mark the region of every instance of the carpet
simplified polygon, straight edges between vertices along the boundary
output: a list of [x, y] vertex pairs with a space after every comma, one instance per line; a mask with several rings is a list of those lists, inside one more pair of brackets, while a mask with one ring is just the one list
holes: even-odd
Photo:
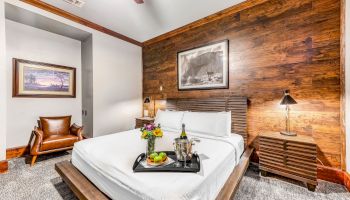
[[[70, 152], [62, 152], [49, 155], [39, 156], [36, 164], [32, 167], [25, 163], [25, 158], [17, 158], [9, 161], [9, 173], [0, 175], [0, 200], [76, 200], [74, 194], [62, 180], [54, 169], [54, 164], [61, 161], [70, 159]], [[296, 200], [350, 200], [350, 193], [348, 193], [344, 186], [320, 180], [315, 192], [308, 191], [302, 183], [276, 176], [271, 175], [267, 177], [263, 177], [259, 176], [259, 172], [256, 166], [251, 165], [243, 178], [235, 196], [233, 200], [287, 200], [291, 199]]]

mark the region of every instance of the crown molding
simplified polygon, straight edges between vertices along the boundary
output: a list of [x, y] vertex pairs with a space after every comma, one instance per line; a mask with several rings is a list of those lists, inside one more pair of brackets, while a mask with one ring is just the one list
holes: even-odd
[[133, 44], [142, 47], [142, 43], [136, 40], [119, 33], [111, 30], [88, 20], [80, 17], [68, 12], [39, 0], [19, 0], [23, 2], [31, 5], [62, 17], [88, 27], [104, 33]]

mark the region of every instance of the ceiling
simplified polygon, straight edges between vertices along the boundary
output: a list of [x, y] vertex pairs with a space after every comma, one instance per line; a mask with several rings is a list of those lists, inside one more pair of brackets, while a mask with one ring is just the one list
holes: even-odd
[[62, 0], [41, 0], [66, 11], [93, 22], [119, 33], [134, 39], [138, 41], [143, 42], [160, 35], [217, 12], [244, 1], [245, 0], [144, 0], [145, 4], [137, 4], [132, 0], [85, 0], [86, 4], [81, 8], [69, 4]]

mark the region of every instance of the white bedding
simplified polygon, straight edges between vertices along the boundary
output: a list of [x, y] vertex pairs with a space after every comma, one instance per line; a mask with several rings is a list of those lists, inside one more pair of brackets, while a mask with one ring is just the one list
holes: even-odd
[[[113, 199], [127, 200], [150, 199], [168, 200], [189, 199], [194, 200], [215, 199], [224, 184], [234, 168], [238, 163], [244, 149], [244, 143], [243, 138], [239, 135], [233, 133], [230, 137], [222, 138], [218, 138], [200, 135], [192, 133], [188, 133], [189, 138], [194, 137], [200, 138], [201, 142], [195, 145], [194, 149], [197, 151], [201, 159], [201, 171], [196, 174], [194, 173], [134, 173], [132, 169], [132, 165], [139, 154], [145, 151], [146, 141], [141, 139], [139, 129], [132, 130], [86, 140], [75, 143], [72, 156], [72, 163], [76, 167], [92, 182], [103, 192]], [[164, 131], [164, 137], [156, 140], [156, 150], [169, 151], [173, 150], [173, 139], [179, 136], [179, 132]]]

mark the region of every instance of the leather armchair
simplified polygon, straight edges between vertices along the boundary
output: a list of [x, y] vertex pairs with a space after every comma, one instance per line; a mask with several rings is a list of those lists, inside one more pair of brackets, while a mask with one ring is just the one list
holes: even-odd
[[34, 127], [33, 133], [35, 137], [30, 153], [32, 156], [31, 166], [33, 166], [38, 156], [44, 154], [55, 152], [68, 150], [73, 148], [75, 142], [81, 141], [83, 138], [82, 133], [83, 135], [83, 127], [75, 124], [71, 125], [71, 116], [64, 116], [60, 117], [40, 117], [40, 120], [38, 120], [38, 127]]

